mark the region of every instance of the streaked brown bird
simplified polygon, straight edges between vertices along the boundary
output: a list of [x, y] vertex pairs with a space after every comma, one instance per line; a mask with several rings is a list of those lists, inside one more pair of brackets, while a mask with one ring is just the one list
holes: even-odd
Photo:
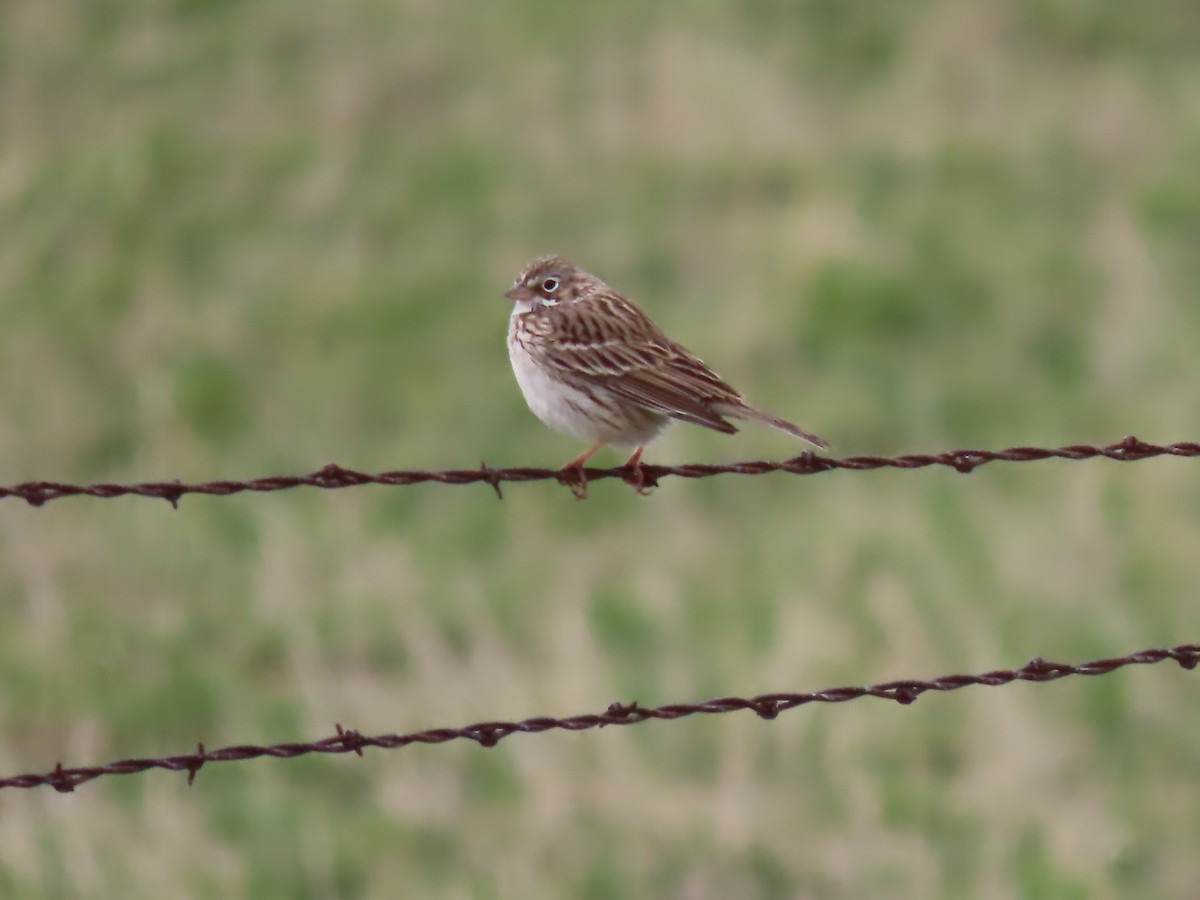
[[563, 467], [577, 471], [577, 482], [586, 490], [582, 464], [604, 445], [635, 448], [625, 465], [633, 467], [640, 491], [640, 460], [644, 447], [674, 418], [732, 435], [738, 429], [725, 417], [759, 422], [786, 432], [825, 450], [830, 444], [790, 422], [756, 408], [697, 357], [667, 336], [644, 312], [606, 283], [560, 256], [542, 256], [530, 261], [504, 296], [514, 301], [508, 334], [508, 348], [515, 376], [531, 411], [551, 428], [590, 443], [590, 447]]

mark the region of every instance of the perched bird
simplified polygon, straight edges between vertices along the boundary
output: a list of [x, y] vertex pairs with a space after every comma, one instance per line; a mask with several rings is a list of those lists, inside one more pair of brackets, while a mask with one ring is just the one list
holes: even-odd
[[582, 465], [604, 445], [635, 448], [626, 464], [634, 469], [637, 486], [641, 489], [639, 461], [645, 445], [673, 418], [731, 434], [738, 430], [725, 417], [759, 422], [787, 432], [825, 450], [829, 443], [789, 422], [749, 405], [742, 395], [685, 348], [669, 338], [644, 312], [606, 283], [559, 256], [541, 256], [527, 265], [504, 296], [514, 301], [508, 333], [508, 348], [514, 373], [530, 410], [549, 427], [589, 443], [590, 447], [563, 467], [577, 472], [577, 482], [585, 486]]

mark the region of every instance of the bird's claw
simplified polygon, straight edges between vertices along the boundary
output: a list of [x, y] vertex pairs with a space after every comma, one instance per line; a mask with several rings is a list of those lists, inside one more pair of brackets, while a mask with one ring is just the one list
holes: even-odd
[[588, 490], [588, 482], [585, 470], [581, 463], [571, 463], [559, 470], [558, 477], [559, 482], [567, 486], [577, 500], [583, 500], [587, 498]]
[[623, 479], [634, 488], [635, 493], [641, 496], [646, 496], [652, 493], [653, 488], [657, 486], [656, 479], [651, 479], [648, 484], [644, 469], [640, 461], [624, 466], [627, 472]]

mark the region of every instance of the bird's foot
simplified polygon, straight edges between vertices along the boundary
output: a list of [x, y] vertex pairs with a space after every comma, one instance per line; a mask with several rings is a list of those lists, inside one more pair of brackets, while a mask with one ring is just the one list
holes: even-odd
[[562, 467], [557, 474], [559, 482], [569, 487], [575, 498], [579, 500], [586, 499], [588, 491], [588, 482], [585, 470], [582, 463], [573, 461]]
[[640, 462], [640, 458], [644, 448], [639, 446], [623, 466], [629, 471], [625, 478], [626, 482], [632, 486], [637, 494], [644, 496], [650, 494], [656, 483], [647, 484], [644, 470]]
[[577, 500], [586, 499], [588, 482], [584, 468], [584, 463], [593, 455], [604, 446], [602, 442], [597, 442], [582, 453], [564, 465], [559, 471], [558, 480], [569, 487]]

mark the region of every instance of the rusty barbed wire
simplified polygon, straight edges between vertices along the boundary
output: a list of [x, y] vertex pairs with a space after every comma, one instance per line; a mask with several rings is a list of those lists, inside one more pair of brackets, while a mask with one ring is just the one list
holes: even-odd
[[581, 482], [579, 470], [522, 467], [492, 468], [484, 463], [475, 470], [397, 470], [371, 474], [331, 464], [304, 476], [270, 476], [241, 481], [222, 480], [188, 484], [176, 481], [125, 484], [111, 483], [75, 484], [46, 481], [28, 482], [0, 488], [0, 498], [19, 498], [36, 507], [63, 497], [84, 496], [108, 499], [129, 495], [167, 500], [174, 508], [185, 494], [228, 496], [245, 492], [273, 492], [305, 486], [326, 489], [337, 489], [369, 484], [401, 486], [430, 482], [454, 485], [486, 483], [502, 498], [501, 483], [510, 482], [556, 481], [583, 497], [580, 488], [591, 482], [616, 478], [640, 488], [657, 486], [660, 479], [670, 476], [693, 479], [726, 474], [759, 475], [780, 472], [796, 475], [811, 475], [838, 469], [861, 471], [886, 468], [910, 470], [934, 466], [950, 467], [964, 475], [989, 462], [1029, 462], [1053, 459], [1078, 461], [1099, 458], [1129, 462], [1164, 456], [1191, 458], [1200, 456], [1200, 444], [1189, 442], [1155, 445], [1131, 436], [1108, 446], [1072, 445], [1055, 448], [1013, 447], [996, 451], [973, 449], [948, 450], [940, 453], [879, 456], [823, 457], [810, 452], [782, 461], [753, 461], [719, 464], [660, 465], [644, 463], [639, 467], [584, 468]]
[[0, 778], [0, 789], [48, 786], [65, 793], [86, 782], [105, 776], [138, 774], [153, 769], [187, 772], [189, 786], [201, 768], [208, 763], [245, 761], [262, 757], [290, 758], [311, 754], [341, 754], [353, 752], [362, 757], [365, 748], [397, 749], [413, 744], [441, 744], [456, 740], [471, 740], [488, 749], [515, 733], [535, 734], [551, 730], [580, 731], [609, 726], [633, 725], [650, 720], [674, 720], [698, 714], [718, 714], [748, 710], [769, 721], [786, 711], [811, 703], [841, 703], [870, 696], [909, 705], [926, 692], [952, 692], [973, 685], [1000, 686], [1019, 681], [1043, 683], [1074, 675], [1101, 676], [1127, 666], [1155, 664], [1170, 659], [1189, 671], [1200, 663], [1200, 644], [1186, 644], [1167, 649], [1149, 649], [1124, 656], [1076, 664], [1055, 663], [1037, 657], [1020, 669], [997, 670], [973, 675], [946, 675], [928, 681], [901, 680], [860, 687], [844, 687], [804, 693], [776, 693], [747, 698], [727, 697], [694, 704], [671, 704], [648, 709], [636, 703], [613, 703], [604, 713], [578, 715], [565, 718], [538, 717], [516, 722], [490, 721], [459, 728], [438, 728], [405, 734], [365, 735], [337, 724], [335, 735], [309, 743], [283, 743], [266, 746], [247, 744], [229, 746], [209, 751], [201, 742], [195, 753], [159, 758], [129, 758], [94, 767], [64, 768], [60, 762], [51, 772]]

